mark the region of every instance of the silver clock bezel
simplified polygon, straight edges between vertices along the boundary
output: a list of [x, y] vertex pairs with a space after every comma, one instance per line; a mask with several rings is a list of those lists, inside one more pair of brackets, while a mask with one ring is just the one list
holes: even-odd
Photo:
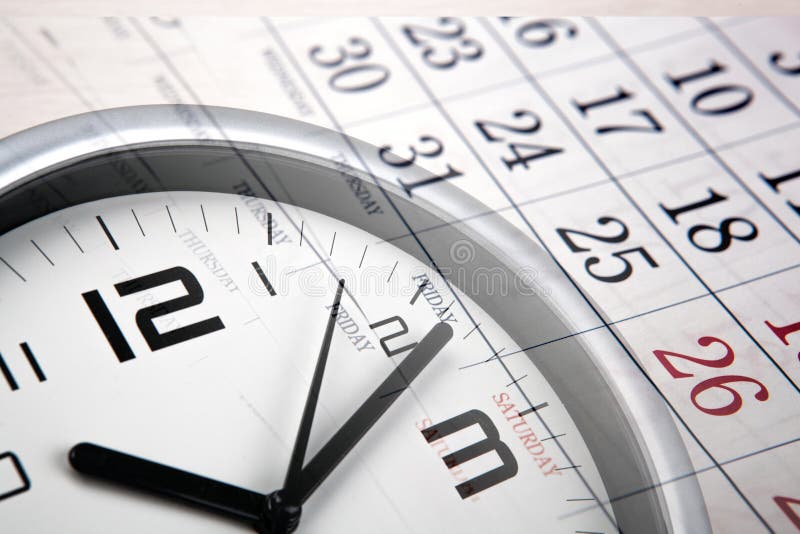
[[[486, 311], [522, 346], [533, 325], [548, 332], [548, 338], [560, 338], [574, 332], [557, 301], [581, 296], [548, 255], [513, 226], [456, 187], [444, 182], [416, 189], [411, 200], [378, 157], [378, 149], [340, 133], [298, 121], [251, 111], [207, 106], [165, 105], [110, 109], [61, 119], [23, 131], [0, 141], [0, 222], [16, 209], [21, 211], [21, 225], [28, 209], [19, 191], [37, 187], [60, 169], [95, 158], [165, 147], [232, 150], [255, 154], [280, 170], [280, 191], [275, 199], [318, 211], [361, 228], [383, 239], [396, 238], [405, 223], [416, 229], [436, 227], [417, 236], [441, 269], [500, 268], [513, 278], [525, 267], [535, 266], [540, 276], [534, 281], [533, 294], [507, 295], [474, 294], [450, 280]], [[600, 355], [598, 346], [591, 350], [577, 335], [550, 345], [548, 359], [533, 350], [526, 353], [554, 388], [581, 432], [600, 471], [620, 530], [641, 532], [711, 531], [701, 491], [687, 452], [670, 413], [652, 387], [636, 372], [611, 375], [610, 367], [635, 367], [613, 350]], [[356, 179], [371, 193], [390, 202], [404, 218], [401, 222], [396, 212], [377, 217], [367, 214], [343, 194], [342, 178]], [[476, 260], [469, 265], [457, 263], [441, 244], [467, 239], [474, 247]], [[412, 238], [398, 239], [393, 243], [428, 265], [432, 262]], [[231, 193], [223, 184], [190, 182], [166, 187]], [[331, 158], [346, 148], [355, 148], [362, 157], [345, 165]], [[94, 195], [100, 198], [137, 192], [124, 186], [107, 186]], [[406, 167], [403, 175], [422, 179], [430, 175], [419, 167]], [[87, 201], [79, 197], [51, 210]]]

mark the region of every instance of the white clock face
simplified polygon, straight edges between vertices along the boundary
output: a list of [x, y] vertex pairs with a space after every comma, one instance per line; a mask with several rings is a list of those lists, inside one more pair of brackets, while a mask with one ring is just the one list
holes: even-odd
[[[452, 327], [452, 338], [304, 503], [299, 532], [562, 532], [615, 530], [602, 479], [580, 434], [548, 382], [504, 330], [463, 293], [455, 294], [439, 275], [392, 244], [341, 221], [308, 210], [245, 196], [187, 192], [131, 195], [78, 205], [34, 220], [0, 237], [0, 347], [3, 377], [0, 381], [0, 453], [12, 453], [0, 459], [0, 522], [14, 532], [194, 531], [199, 532], [248, 531], [245, 524], [83, 476], [70, 468], [66, 453], [77, 443], [90, 442], [265, 494], [281, 487], [339, 278], [346, 282], [306, 458], [307, 463], [434, 326], [442, 321]], [[480, 291], [517, 291], [497, 280]], [[470, 262], [469, 244], [453, 253]]]

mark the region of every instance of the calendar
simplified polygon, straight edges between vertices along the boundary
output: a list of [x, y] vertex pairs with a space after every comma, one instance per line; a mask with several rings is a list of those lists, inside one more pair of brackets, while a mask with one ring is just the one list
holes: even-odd
[[[114, 107], [147, 104], [195, 104], [233, 107], [276, 114], [336, 130], [386, 150], [382, 161], [409, 192], [447, 182], [480, 200], [485, 210], [469, 214], [470, 219], [499, 213], [552, 257], [585, 297], [582, 308], [571, 311], [581, 337], [633, 362], [669, 410], [690, 454], [693, 470], [658, 483], [666, 486], [689, 477], [697, 478], [714, 532], [792, 532], [800, 526], [800, 18], [462, 18], [254, 18], [41, 18], [5, 18], [0, 25], [1, 104], [0, 138], [63, 116]], [[433, 173], [423, 181], [403, 174], [412, 161]], [[357, 161], [357, 144], [336, 155], [344, 162]], [[708, 403], [707, 391], [723, 392], [726, 404]], [[597, 503], [575, 502], [575, 514]]]

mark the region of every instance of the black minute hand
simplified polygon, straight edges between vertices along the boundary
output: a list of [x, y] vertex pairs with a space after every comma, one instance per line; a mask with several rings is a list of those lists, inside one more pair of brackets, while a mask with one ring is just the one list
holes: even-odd
[[281, 534], [294, 531], [299, 521], [301, 512], [301, 503], [299, 495], [302, 468], [309, 439], [322, 382], [324, 371], [330, 350], [333, 332], [345, 282], [342, 278], [338, 284], [336, 293], [327, 324], [326, 329], [307, 396], [306, 401], [291, 455], [283, 489], [273, 493], [265, 503], [266, 507], [260, 531], [275, 534]]
[[301, 502], [305, 502], [308, 498], [388, 409], [410, 385], [413, 381], [443, 348], [452, 337], [453, 331], [449, 324], [441, 322], [436, 324], [412, 351], [376, 389], [302, 470], [302, 479], [299, 491]]
[[345, 281], [342, 278], [339, 282], [318, 358], [298, 430], [284, 484], [284, 490], [287, 500], [295, 504], [300, 504], [297, 494], [299, 488], [300, 476], [309, 439], [315, 411], [321, 387], [323, 375], [331, 343], [333, 330], [335, 325]]

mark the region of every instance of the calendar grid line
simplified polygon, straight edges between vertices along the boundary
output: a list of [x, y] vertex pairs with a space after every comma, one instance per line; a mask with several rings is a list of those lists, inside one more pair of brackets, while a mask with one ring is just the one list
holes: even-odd
[[752, 190], [745, 182], [719, 155], [689, 122], [677, 110], [664, 96], [632, 59], [629, 54], [622, 49], [598, 23], [590, 21], [595, 31], [615, 49], [620, 59], [628, 68], [649, 90], [684, 128], [703, 148], [706, 152], [725, 172], [731, 178], [791, 237], [796, 243], [800, 244], [800, 238], [786, 226], [786, 225]]
[[[276, 40], [292, 63], [294, 68], [325, 111], [331, 121], [350, 146], [355, 156], [360, 160], [362, 165], [368, 172], [380, 189], [386, 199], [390, 203], [400, 219], [413, 234], [412, 229], [392, 200], [376, 179], [374, 174], [370, 171], [362, 156], [355, 147], [349, 137], [342, 129], [340, 124], [327, 104], [314, 87], [301, 67], [297, 59], [285, 43], [277, 28], [266, 18], [262, 19], [268, 33]], [[439, 272], [444, 282], [448, 287], [463, 311], [473, 325], [477, 325], [477, 323], [458, 295], [454, 292], [447, 279]], [[588, 492], [597, 500], [596, 493], [579, 469], [574, 469], [575, 472]], [[575, 465], [559, 440], [555, 438], [554, 442], [570, 465]], [[418, 237], [414, 235], [417, 244], [427, 256], [434, 267], [439, 270], [426, 248]], [[538, 420], [550, 435], [554, 434], [539, 411], [535, 411]], [[602, 507], [603, 514], [614, 527], [618, 529], [618, 525], [609, 511]], [[534, 406], [518, 382], [515, 388], [530, 406]], [[492, 352], [493, 345], [479, 328], [478, 333]], [[507, 375], [513, 380], [513, 375], [503, 361], [497, 360]]]
[[[710, 288], [677, 252], [674, 247], [647, 216], [642, 209], [630, 196], [627, 191], [613, 175], [594, 150], [561, 111], [550, 96], [544, 90], [532, 74], [511, 49], [500, 35], [487, 22], [481, 21], [496, 41], [505, 51], [521, 71], [525, 73], [532, 86], [539, 93], [581, 144], [618, 188], [644, 219], [688, 269], [733, 319], [738, 322], [729, 308], [723, 305], [718, 297], [714, 295]], [[769, 529], [767, 522], [731, 477], [718, 463], [716, 459], [691, 428], [645, 370], [639, 366], [640, 370], [658, 392], [698, 445], [715, 464], [727, 481], [757, 518]], [[797, 387], [773, 359], [773, 363], [788, 381], [797, 389]]]
[[[623, 181], [654, 171], [701, 158], [707, 155], [705, 151], [698, 151], [662, 162], [616, 175], [618, 180]], [[527, 206], [577, 193], [599, 187], [610, 185], [609, 180], [605, 178], [568, 189], [545, 195], [514, 202], [518, 206]], [[798, 121], [718, 146], [716, 151], [728, 150], [755, 141], [766, 139], [773, 136], [800, 128], [800, 121]], [[480, 212], [466, 217], [453, 219], [449, 221], [421, 228], [415, 229], [414, 232], [418, 234], [457, 224], [485, 216], [489, 216], [514, 209], [512, 205], [507, 204]], [[378, 243], [396, 241], [409, 236], [411, 234], [402, 234], [377, 241]]]
[[[773, 128], [711, 147], [714, 151], [721, 152], [756, 141], [766, 139], [773, 136], [800, 128], [800, 120]], [[616, 174], [618, 179], [625, 179], [693, 160], [708, 156], [707, 152], [703, 150], [698, 150], [657, 163], [648, 165]], [[423, 103], [381, 114], [363, 118], [343, 125], [343, 129], [347, 129], [404, 114], [415, 111], [420, 111], [429, 107], [434, 107], [429, 103]], [[452, 97], [441, 98], [442, 103], [450, 103], [456, 101], [460, 98], [467, 98], [471, 96], [478, 96], [498, 88], [493, 86], [489, 91], [475, 90]], [[555, 193], [550, 196], [558, 196], [567, 194], [571, 191], [580, 190], [575, 188], [562, 193]], [[513, 81], [512, 85], [519, 83], [528, 83], [525, 79]], [[534, 199], [529, 199], [522, 202], [526, 202], [545, 197], [538, 197]], [[501, 86], [508, 87], [508, 83]], [[603, 183], [608, 181], [603, 179]]]
[[[659, 49], [673, 44], [677, 41], [684, 41], [703, 35], [705, 31], [701, 28], [686, 30], [667, 36], [646, 41], [642, 43], [628, 47], [628, 51], [633, 54]], [[614, 61], [617, 58], [613, 51], [588, 58], [550, 69], [545, 69], [536, 73], [537, 79], [545, 79], [551, 76], [563, 74], [583, 68], [595, 66]]]
[[[697, 278], [738, 326], [750, 339], [754, 344], [779, 372], [793, 387], [797, 393], [800, 393], [800, 388], [777, 362], [774, 358], [745, 326], [729, 307], [724, 304], [714, 293], [710, 287], [678, 252], [676, 248], [671, 244], [653, 222], [647, 216], [645, 212], [635, 201], [624, 188], [620, 185], [622, 191], [630, 201], [637, 208], [640, 213], [649, 223], [653, 229], [664, 241], [684, 263], [685, 265]], [[615, 47], [620, 55], [620, 59], [624, 61], [637, 75], [646, 84], [651, 87], [651, 91], [656, 92], [656, 96], [661, 98], [664, 105], [671, 109], [674, 116], [683, 120], [674, 108], [669, 107], [669, 103], [657, 92], [650, 81], [606, 32], [603, 28], [597, 27], [597, 31]], [[794, 235], [785, 226], [769, 209], [768, 211], [790, 235]], [[742, 181], [731, 170], [729, 174], [738, 181]], [[721, 158], [712, 151], [711, 153], [721, 162]], [[751, 191], [751, 195], [760, 203], [760, 201]], [[723, 163], [725, 169], [729, 167]], [[698, 140], [702, 139], [698, 135]]]
[[717, 16], [715, 17], [711, 17], [720, 27], [731, 28], [744, 25], [750, 23], [755, 19], [753, 17], [741, 16], [735, 16], [721, 17]]
[[528, 74], [528, 79], [535, 89], [547, 102], [560, 119], [570, 130], [575, 138], [579, 140], [584, 148], [593, 158], [609, 178], [611, 182], [617, 184], [618, 188], [628, 201], [674, 254], [684, 265], [687, 269], [726, 312], [750, 338], [767, 358], [771, 361], [778, 371], [793, 387], [800, 394], [800, 389], [773, 358], [744, 326], [731, 310], [716, 296], [714, 292], [706, 282], [677, 250], [649, 217], [641, 206], [631, 197], [629, 193], [593, 149], [559, 108], [549, 95], [536, 80], [533, 75], [518, 59], [513, 52], [491, 26], [486, 24], [487, 28], [515, 62], [519, 68]]
[[719, 152], [723, 151], [756, 141], [762, 140], [779, 134], [784, 133], [800, 128], [800, 120], [772, 128], [724, 143], [712, 147], [712, 150]]
[[[609, 53], [550, 69], [545, 69], [536, 73], [536, 77], [541, 80], [556, 75], [564, 74], [584, 68], [610, 62], [617, 60], [617, 55], [613, 51]], [[627, 48], [628, 52], [634, 55], [641, 52], [658, 49], [678, 42], [700, 36], [707, 32], [701, 28], [682, 32]], [[526, 83], [526, 77], [522, 75], [505, 81], [497, 82], [487, 86], [455, 93], [439, 99], [440, 101], [451, 103], [462, 99], [484, 94], [498, 89]], [[431, 105], [430, 101], [397, 109], [384, 113], [369, 116], [342, 124], [344, 130], [394, 116], [401, 116], [406, 113], [419, 110]], [[723, 146], [727, 147], [727, 143], [714, 148], [719, 151]], [[766, 134], [769, 130], [755, 135]], [[701, 151], [697, 153], [705, 153]]]
[[[756, 141], [765, 139], [800, 128], [800, 120], [772, 128], [712, 147], [711, 149], [717, 153], [741, 146]], [[621, 172], [616, 175], [618, 179], [626, 179], [681, 163], [692, 161], [710, 155], [704, 149], [692, 152], [660, 162], [643, 166], [629, 171]], [[434, 106], [430, 103], [423, 103], [367, 117], [343, 124], [344, 130], [396, 116], [401, 116], [410, 112], [422, 110]], [[443, 98], [439, 100], [444, 103], [449, 103], [474, 96], [479, 96], [497, 89], [527, 82], [525, 78], [516, 80]], [[553, 194], [524, 200], [517, 203], [524, 204], [543, 199], [563, 196], [590, 187], [607, 183], [607, 179]], [[499, 207], [496, 211], [511, 209], [510, 205]]]
[[[608, 321], [608, 325], [616, 325], [686, 304], [692, 302], [708, 298], [712, 295], [706, 293], [705, 294], [697, 295], [631, 315], [619, 319]], [[570, 334], [531, 345], [512, 352], [497, 355], [496, 358], [504, 358], [525, 352], [529, 350], [534, 350], [541, 347], [600, 330], [605, 327], [602, 324], [597, 326], [574, 332]], [[717, 295], [738, 288], [775, 276], [800, 268], [800, 264], [795, 264], [781, 269], [726, 286], [716, 290]], [[485, 360], [472, 364], [468, 364], [460, 369], [465, 369], [478, 365], [485, 362]]]
[[[483, 217], [487, 217], [501, 213], [515, 210], [517, 207], [528, 206], [562, 197], [600, 187], [609, 185], [607, 179], [595, 181], [551, 194], [516, 202], [513, 204], [505, 204], [497, 208], [485, 210], [465, 217], [457, 218], [437, 224], [415, 229], [413, 230], [415, 234], [419, 234], [451, 226], [456, 226], [462, 223]], [[410, 237], [410, 233], [405, 233], [399, 235], [382, 239], [376, 243], [391, 242]]]
[[[687, 479], [715, 469], [715, 466], [711, 465], [697, 469], [691, 471], [647, 487], [631, 491], [624, 494], [609, 498], [606, 502], [610, 504], [617, 501], [623, 500], [644, 492], [648, 491]], [[787, 446], [800, 442], [800, 436], [787, 440], [728, 459], [721, 461], [721, 465], [729, 465]], [[598, 504], [593, 504], [580, 509], [575, 510], [563, 517], [580, 514], [592, 509]]]
[[43, 55], [29, 41], [7, 17], [0, 17], [0, 21], [15, 38], [22, 43], [25, 48], [29, 49], [36, 58], [47, 66], [49, 70], [53, 73], [60, 83], [64, 84], [71, 93], [90, 111], [94, 111], [97, 109], [87, 97], [65, 76]]
[[[634, 364], [648, 381], [669, 408], [675, 417], [680, 420], [686, 430], [695, 440], [698, 445], [717, 466], [731, 485], [757, 517], [766, 523], [731, 477], [718, 465], [716, 459], [688, 425], [681, 415], [632, 354], [626, 344], [622, 341], [618, 332], [610, 326], [604, 316], [585, 295], [584, 291], [576, 282], [568, 271], [558, 260], [548, 246], [541, 238], [528, 219], [516, 205], [508, 193], [482, 158], [452, 120], [424, 81], [400, 51], [378, 19], [371, 19], [384, 38], [394, 49], [396, 54], [416, 78], [418, 83], [437, 106], [437, 108], [464, 143], [471, 151], [484, 170], [510, 203], [542, 247], [550, 256], [585, 301], [604, 324], [604, 326], [622, 348]], [[501, 43], [501, 39], [484, 19], [479, 19], [496, 41]], [[513, 62], [517, 63], [517, 58], [506, 48], [506, 53], [510, 56]], [[556, 109], [553, 103], [549, 104], [559, 116], [561, 112]], [[528, 74], [527, 69], [520, 69], [522, 73]]]
[[[631, 53], [638, 53], [658, 49], [673, 44], [677, 41], [688, 40], [705, 34], [703, 27], [694, 29], [684, 30], [668, 36], [648, 40], [628, 48]], [[542, 79], [554, 75], [562, 74], [579, 69], [613, 61], [617, 56], [612, 52], [598, 54], [590, 58], [580, 60], [561, 66], [539, 72], [536, 76]], [[321, 21], [314, 19], [302, 21], [297, 21], [276, 25], [279, 29], [288, 30], [303, 26], [312, 26], [320, 23]], [[733, 22], [729, 22], [728, 26], [733, 26]], [[524, 76], [519, 81], [524, 82]]]
[[[350, 122], [342, 123], [343, 131], [361, 125], [396, 116], [401, 116], [407, 113], [424, 109], [433, 106], [430, 102], [422, 103], [395, 109], [388, 112], [369, 116]], [[475, 89], [471, 89], [464, 91], [455, 93], [446, 99], [447, 102], [456, 102], [460, 100], [476, 96], [480, 96], [495, 90], [525, 83], [525, 79], [521, 77], [495, 83]]]
[[[724, 151], [757, 141], [765, 139], [800, 128], [800, 120], [773, 128], [712, 147], [713, 151], [720, 152]], [[707, 156], [706, 151], [701, 150], [660, 163], [644, 167], [627, 172], [617, 174], [617, 178], [621, 179], [631, 177], [677, 164], [701, 158]]]

